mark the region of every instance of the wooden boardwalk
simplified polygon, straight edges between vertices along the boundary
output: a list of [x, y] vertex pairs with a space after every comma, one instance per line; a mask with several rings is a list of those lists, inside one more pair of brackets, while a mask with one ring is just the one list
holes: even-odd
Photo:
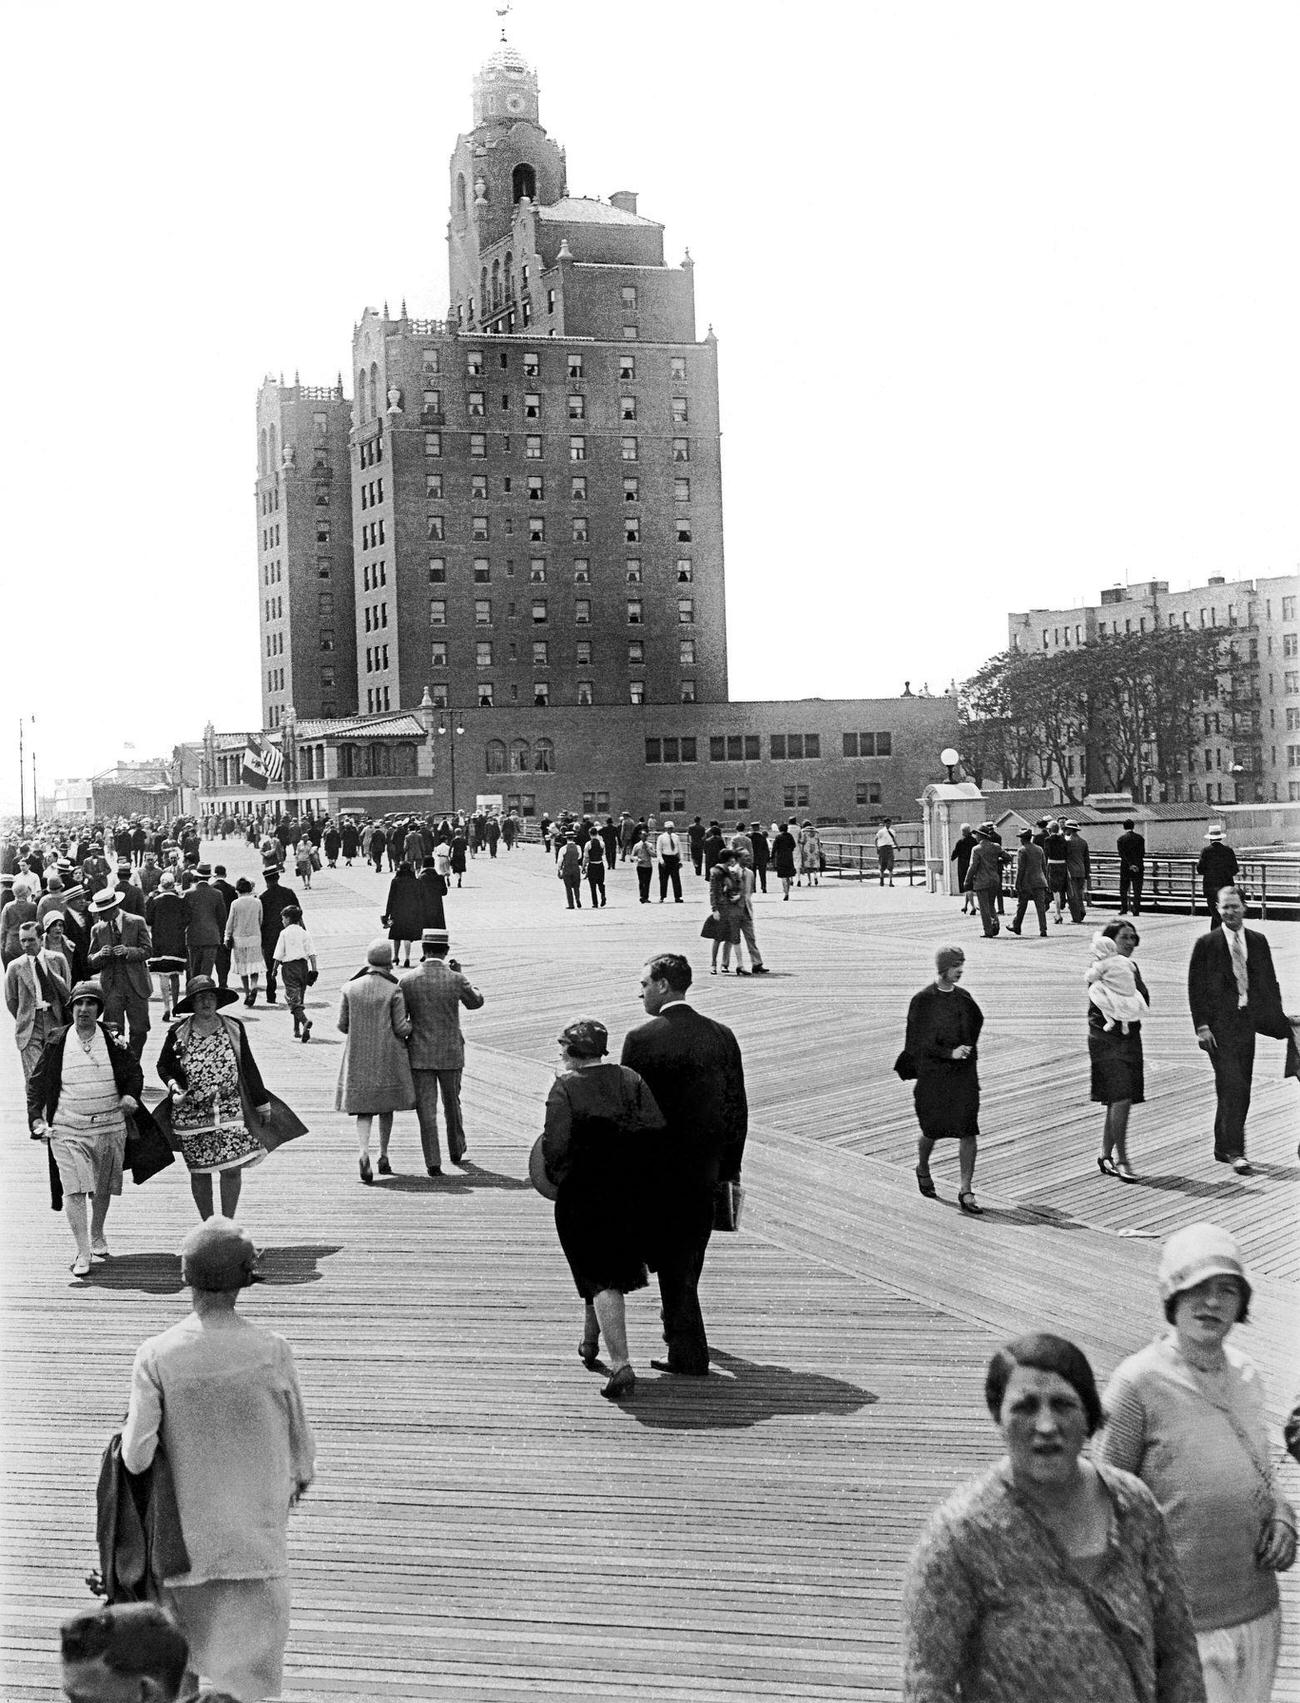
[[[311, 1046], [295, 1045], [284, 1009], [251, 1013], [250, 1038], [267, 1080], [304, 1114], [313, 1132], [250, 1175], [240, 1213], [265, 1251], [266, 1283], [248, 1293], [246, 1311], [293, 1342], [320, 1448], [319, 1479], [291, 1525], [295, 1610], [285, 1696], [296, 1703], [383, 1699], [896, 1699], [899, 1575], [932, 1503], [998, 1451], [980, 1396], [984, 1361], [999, 1339], [1032, 1325], [1058, 1329], [1087, 1347], [1101, 1378], [1161, 1325], [1153, 1278], [1160, 1239], [1177, 1225], [1210, 1216], [1239, 1235], [1259, 1279], [1255, 1318], [1242, 1340], [1267, 1369], [1275, 1414], [1300, 1386], [1296, 1349], [1300, 1200], [1295, 1086], [1281, 1082], [1280, 1048], [1262, 1046], [1250, 1140], [1260, 1174], [1240, 1181], [1209, 1160], [1212, 1088], [1185, 1014], [1184, 967], [1197, 924], [1145, 918], [1140, 960], [1153, 991], [1148, 1104], [1133, 1116], [1134, 1189], [1100, 1178], [1094, 1163], [1100, 1111], [1088, 1105], [1081, 988], [1088, 930], [986, 944], [952, 901], [846, 884], [761, 901], [759, 936], [774, 975], [750, 982], [700, 976], [696, 1002], [735, 1026], [745, 1052], [752, 1109], [744, 1232], [713, 1240], [703, 1289], [716, 1373], [686, 1387], [647, 1371], [659, 1338], [652, 1290], [629, 1302], [633, 1356], [644, 1372], [635, 1403], [611, 1409], [575, 1356], [580, 1314], [545, 1205], [523, 1181], [561, 1023], [585, 1013], [608, 1022], [613, 1047], [638, 1020], [637, 970], [652, 948], [682, 949], [704, 970], [702, 886], [688, 876], [686, 905], [638, 907], [630, 869], [613, 872], [606, 911], [566, 914], [548, 858], [534, 848], [476, 864], [447, 904], [455, 951], [489, 999], [467, 1015], [466, 1121], [473, 1167], [434, 1183], [423, 1175], [413, 1115], [398, 1119], [393, 1180], [359, 1187], [349, 1121], [334, 1112], [337, 985], [360, 964], [388, 885], [363, 867], [320, 876], [305, 908], [323, 957]], [[176, 1250], [194, 1211], [178, 1169], [118, 1202], [108, 1224], [115, 1257], [84, 1286], [69, 1279], [67, 1228], [48, 1209], [40, 1150], [25, 1140], [16, 1052], [0, 1045], [0, 1092], [13, 1144], [4, 1208], [5, 1496], [0, 1562], [0, 1699], [56, 1699], [56, 1621], [88, 1600], [81, 1579], [93, 1562], [93, 1488], [101, 1447], [124, 1410], [134, 1346], [184, 1313]], [[891, 1073], [907, 1001], [944, 938], [967, 945], [967, 985], [986, 1011], [979, 1222], [955, 1212], [953, 1171], [938, 1162], [939, 1203], [916, 1194], [910, 1093]], [[1288, 1626], [1278, 1698], [1300, 1700], [1300, 1602], [1293, 1575], [1284, 1582]], [[1300, 1003], [1300, 930], [1270, 929], [1289, 1002]], [[220, 848], [233, 873], [252, 862], [234, 843]]]

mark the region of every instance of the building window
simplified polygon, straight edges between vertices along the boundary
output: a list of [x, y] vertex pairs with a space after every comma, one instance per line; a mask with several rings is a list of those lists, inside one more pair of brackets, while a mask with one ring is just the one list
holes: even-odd
[[630, 476], [623, 479], [623, 491], [624, 501], [628, 503], [639, 503], [639, 478], [635, 476]]
[[492, 605], [490, 600], [476, 600], [474, 604], [475, 625], [490, 625], [492, 621]]
[[567, 407], [568, 419], [577, 421], [585, 419], [585, 398], [583, 394], [578, 392], [572, 392], [567, 395]]
[[548, 641], [534, 641], [532, 647], [532, 658], [534, 667], [548, 667]]
[[493, 707], [494, 701], [494, 682], [480, 681], [477, 686], [478, 707], [483, 708]]
[[545, 518], [539, 515], [529, 518], [529, 540], [531, 544], [545, 543]]
[[467, 397], [467, 412], [470, 417], [483, 417], [485, 413], [485, 393], [477, 391], [470, 391]]
[[693, 579], [693, 564], [691, 559], [684, 559], [678, 558], [676, 565], [676, 578], [679, 583], [690, 583]]
[[594, 692], [593, 683], [589, 680], [581, 679], [576, 682], [576, 701], [579, 706], [591, 706], [594, 702]]
[[807, 808], [809, 804], [809, 788], [805, 783], [800, 785], [788, 786], [783, 789], [783, 804], [786, 809]]
[[326, 518], [317, 518], [315, 532], [315, 541], [317, 545], [328, 545], [331, 541], [330, 521]]
[[629, 544], [639, 544], [641, 540], [640, 521], [639, 517], [626, 517], [624, 523], [624, 543]]
[[636, 364], [635, 355], [629, 352], [625, 352], [619, 356], [619, 379], [624, 382], [635, 381], [636, 373]]
[[1286, 621], [1296, 620], [1297, 600], [1296, 595], [1284, 595], [1281, 600], [1281, 620]]
[[620, 399], [620, 419], [625, 422], [637, 420], [637, 398], [633, 395], [622, 395]]
[[855, 802], [859, 805], [880, 805], [883, 796], [881, 783], [873, 781], [856, 783], [856, 797]]
[[847, 757], [869, 757], [882, 756], [887, 757], [892, 755], [892, 734], [887, 732], [876, 733], [870, 732], [859, 732], [843, 734], [843, 755]]
[[574, 516], [571, 521], [571, 542], [576, 543], [585, 543], [589, 541], [589, 530], [587, 516]]
[[750, 807], [749, 789], [745, 787], [725, 787], [723, 791], [723, 809], [728, 812], [737, 811], [747, 811]]
[[592, 659], [592, 646], [590, 640], [578, 640], [576, 644], [575, 662], [580, 666], [590, 666]]
[[[424, 437], [424, 452], [426, 457], [437, 458], [442, 456], [442, 445], [441, 432], [425, 432]], [[437, 494], [441, 496], [441, 486]]]
[[527, 483], [527, 496], [530, 501], [544, 501], [544, 481], [541, 475], [528, 476]]
[[638, 305], [638, 296], [636, 288], [631, 286], [623, 286], [620, 293], [621, 297], [621, 302], [624, 308], [636, 312]]
[[423, 392], [423, 408], [437, 413], [441, 408], [441, 395], [439, 390], [426, 388]]
[[476, 667], [487, 667], [492, 665], [492, 641], [477, 641], [476, 646]]
[[531, 618], [534, 624], [545, 623], [548, 618], [548, 607], [546, 601], [541, 599], [533, 599], [531, 606]]
[[680, 683], [680, 702], [685, 703], [693, 703], [697, 702], [696, 693], [696, 682], [692, 679], [682, 679]]
[[335, 648], [335, 636], [333, 631], [322, 629], [319, 638], [319, 650], [325, 653], [332, 652]]
[[694, 624], [694, 613], [693, 600], [689, 598], [679, 598], [678, 603], [678, 624]]
[[485, 750], [485, 771], [490, 774], [506, 773], [507, 759], [506, 747], [502, 740], [488, 740]]
[[542, 738], [535, 741], [533, 755], [533, 767], [536, 772], [553, 772], [555, 767], [553, 742], [547, 738]]
[[574, 462], [584, 461], [587, 457], [587, 439], [582, 436], [571, 436], [569, 440], [569, 459]]
[[643, 624], [643, 603], [639, 600], [629, 599], [627, 603], [627, 624]]
[[445, 521], [442, 515], [427, 515], [426, 520], [427, 537], [429, 541], [443, 541], [445, 536]]
[[637, 340], [638, 334], [637, 326], [633, 324], [624, 324], [622, 327], [622, 337], [624, 341], [633, 341]]
[[589, 559], [578, 558], [573, 561], [573, 575], [575, 583], [585, 584], [590, 582], [590, 564]]
[[[591, 616], [591, 605], [588, 599], [579, 599], [575, 601], [574, 610], [575, 623], [581, 625], [590, 624]], [[586, 660], [590, 663], [590, 653]]]
[[679, 663], [684, 666], [693, 666], [695, 662], [695, 642], [693, 638], [679, 640]]
[[543, 441], [540, 436], [530, 435], [525, 437], [525, 459], [543, 459]]
[[585, 475], [571, 476], [570, 491], [571, 500], [578, 501], [586, 501], [587, 495], [587, 480]]
[[545, 681], [533, 681], [533, 701], [534, 707], [549, 707], [549, 683]]
[[546, 579], [546, 558], [531, 558], [529, 577], [531, 583], [544, 583]]
[[321, 619], [326, 620], [332, 620], [334, 613], [334, 601], [332, 592], [321, 592], [318, 598], [318, 612]]
[[675, 463], [685, 463], [690, 461], [690, 440], [686, 438], [673, 438], [672, 443], [672, 458]]
[[620, 454], [623, 461], [633, 462], [639, 460], [639, 440], [631, 435], [620, 438]]
[[481, 458], [486, 456], [486, 435], [481, 433], [471, 433], [469, 439], [469, 452], [472, 457]]
[[1283, 634], [1282, 645], [1282, 654], [1285, 659], [1290, 659], [1300, 655], [1300, 641], [1295, 633]]
[[429, 584], [441, 584], [446, 582], [446, 565], [445, 558], [434, 557], [429, 559], [428, 568]]
[[680, 517], [675, 522], [676, 540], [679, 544], [692, 542], [692, 524], [690, 518]]
[[629, 681], [629, 702], [633, 705], [642, 705], [645, 701], [645, 682], [640, 680]]
[[473, 562], [473, 578], [476, 583], [489, 583], [491, 579], [490, 559], [482, 558], [476, 558]]
[[318, 578], [323, 579], [329, 579], [331, 576], [331, 559], [327, 557], [317, 558], [317, 568]]
[[583, 365], [583, 357], [581, 353], [571, 352], [567, 354], [567, 375], [570, 380], [582, 380], [584, 376]]
[[671, 398], [670, 411], [672, 424], [684, 424], [689, 422], [688, 398], [682, 396], [674, 396]]
[[447, 665], [447, 645], [445, 641], [432, 641], [431, 646], [430, 661], [433, 668], [444, 669]]
[[628, 664], [642, 664], [645, 659], [645, 648], [643, 640], [634, 640], [628, 642]]
[[541, 414], [541, 398], [539, 394], [533, 393], [525, 393], [523, 405], [525, 419], [534, 420], [539, 419]]

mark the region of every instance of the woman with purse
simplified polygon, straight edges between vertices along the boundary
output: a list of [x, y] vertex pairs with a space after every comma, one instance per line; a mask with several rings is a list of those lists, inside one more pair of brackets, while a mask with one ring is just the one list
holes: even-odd
[[267, 1157], [260, 1130], [271, 1121], [271, 1101], [251, 1052], [243, 1023], [219, 1014], [220, 1008], [238, 1002], [240, 996], [232, 989], [221, 990], [210, 976], [193, 977], [175, 1011], [179, 1020], [169, 1030], [158, 1061], [158, 1074], [170, 1092], [171, 1129], [189, 1170], [192, 1194], [202, 1220], [210, 1219], [214, 1211], [214, 1178], [218, 1183], [221, 1216], [233, 1219], [239, 1200], [244, 1170]]
[[1261, 1377], [1250, 1359], [1225, 1341], [1235, 1325], [1247, 1320], [1252, 1288], [1233, 1237], [1212, 1224], [1200, 1222], [1174, 1233], [1162, 1250], [1157, 1282], [1170, 1332], [1119, 1365], [1105, 1393], [1107, 1423], [1100, 1450], [1101, 1460], [1140, 1476], [1162, 1507], [1184, 1580], [1209, 1703], [1268, 1703], [1278, 1660], [1281, 1627], [1277, 1573], [1291, 1567], [1296, 1553], [1296, 1516], [1273, 1483]]
[[589, 1369], [597, 1364], [603, 1334], [610, 1377], [600, 1393], [612, 1401], [632, 1396], [636, 1381], [628, 1351], [624, 1296], [648, 1284], [645, 1232], [640, 1215], [650, 1169], [646, 1137], [665, 1128], [662, 1113], [642, 1078], [629, 1067], [604, 1061], [609, 1048], [607, 1028], [592, 1018], [570, 1023], [558, 1038], [560, 1057], [555, 1082], [548, 1095], [541, 1148], [545, 1176], [556, 1189], [555, 1218], [557, 1232], [584, 1307], [584, 1329], [578, 1355]]
[[973, 1193], [973, 1175], [977, 1152], [980, 1093], [977, 1066], [977, 1046], [984, 1015], [972, 997], [958, 985], [964, 970], [964, 952], [957, 946], [942, 946], [936, 954], [936, 979], [912, 998], [908, 1012], [904, 1052], [895, 1067], [900, 1075], [915, 1078], [914, 1102], [920, 1129], [916, 1175], [921, 1195], [934, 1199], [938, 1193], [929, 1169], [935, 1140], [957, 1139], [959, 1150], [959, 1208], [968, 1214], [981, 1215]]
[[1004, 1703], [1033, 1699], [1062, 1703], [1201, 1703], [1206, 1696], [1191, 1622], [1173, 1546], [1155, 1499], [1137, 1477], [1084, 1456], [1084, 1445], [1102, 1423], [1102, 1409], [1090, 1363], [1076, 1345], [1054, 1335], [1034, 1334], [1016, 1339], [993, 1355], [985, 1377], [985, 1402], [1007, 1445], [1004, 1458], [942, 1503], [911, 1558], [904, 1590], [904, 1703], [952, 1703], [959, 1698]]

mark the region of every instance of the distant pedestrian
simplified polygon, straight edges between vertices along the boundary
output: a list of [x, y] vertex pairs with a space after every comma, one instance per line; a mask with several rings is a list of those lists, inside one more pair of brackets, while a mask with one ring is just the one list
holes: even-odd
[[282, 913], [283, 926], [274, 951], [274, 956], [281, 969], [286, 1002], [293, 1016], [294, 1036], [306, 1044], [310, 1039], [312, 1024], [306, 1014], [305, 997], [307, 989], [316, 979], [318, 973], [315, 947], [310, 934], [302, 925], [302, 911], [296, 906], [286, 906]]
[[964, 822], [960, 827], [959, 837], [949, 855], [955, 867], [956, 886], [963, 894], [962, 915], [974, 914], [977, 909], [973, 895], [967, 887], [966, 878], [971, 857], [975, 848], [976, 840], [973, 825]]
[[792, 882], [796, 881], [796, 842], [792, 830], [794, 823], [789, 821], [778, 831], [774, 823], [774, 836], [772, 842], [772, 854], [774, 871], [783, 886], [783, 900], [788, 901]]
[[394, 965], [400, 958], [402, 967], [409, 968], [412, 945], [420, 939], [424, 925], [424, 902], [411, 864], [403, 859], [398, 864], [390, 886], [381, 922], [388, 928], [389, 939], [393, 942]]
[[458, 961], [449, 957], [449, 939], [445, 928], [428, 928], [422, 935], [423, 962], [401, 978], [400, 984], [411, 1023], [408, 1047], [425, 1167], [430, 1176], [442, 1175], [438, 1128], [438, 1098], [441, 1093], [450, 1162], [462, 1166], [467, 1150], [461, 1107], [461, 1087], [464, 1065], [464, 1043], [460, 1025], [459, 1009], [476, 1010], [484, 1005], [484, 996], [464, 974]]
[[[750, 837], [741, 829], [731, 842], [736, 858], [736, 866], [741, 888], [738, 912], [739, 928], [750, 954], [750, 974], [759, 975], [769, 974], [757, 943], [754, 910], [755, 874]], [[741, 966], [739, 945], [737, 945], [737, 975], [746, 973]]]
[[631, 854], [638, 881], [639, 899], [640, 904], [649, 904], [650, 900], [651, 881], [654, 867], [654, 852], [646, 829], [641, 827], [633, 844]]
[[819, 837], [810, 819], [803, 823], [798, 840], [798, 859], [799, 875], [796, 886], [806, 877], [810, 886], [818, 885], [823, 861], [823, 853]]
[[581, 870], [589, 885], [592, 910], [606, 906], [605, 876], [606, 872], [606, 847], [601, 833], [593, 831], [582, 848]]
[[1210, 931], [1217, 930], [1222, 924], [1217, 901], [1220, 890], [1236, 882], [1240, 867], [1236, 852], [1225, 840], [1222, 825], [1212, 824], [1205, 835], [1206, 845], [1198, 856], [1197, 873], [1201, 880], [1204, 899], [1210, 919]]
[[765, 894], [767, 890], [767, 872], [770, 860], [770, 848], [767, 836], [763, 831], [759, 822], [755, 821], [750, 824], [749, 836], [754, 873], [760, 890]]
[[977, 1154], [980, 1093], [977, 1064], [977, 1047], [984, 1020], [976, 1001], [959, 984], [964, 971], [965, 954], [958, 946], [943, 946], [936, 952], [936, 980], [912, 998], [909, 1006], [904, 1050], [896, 1067], [905, 1080], [909, 1074], [915, 1079], [914, 1101], [921, 1132], [918, 1142], [917, 1183], [922, 1195], [933, 1199], [938, 1194], [929, 1168], [935, 1141], [946, 1139], [958, 1140], [960, 1180], [957, 1201], [962, 1212], [980, 1214], [973, 1191], [973, 1175]]
[[253, 884], [247, 877], [240, 877], [235, 884], [236, 896], [228, 914], [225, 938], [231, 953], [233, 973], [240, 977], [245, 1005], [251, 1007], [255, 1002], [263, 962], [261, 938], [262, 932], [262, 905], [253, 892]]
[[571, 831], [564, 834], [559, 843], [556, 862], [557, 876], [563, 884], [568, 909], [582, 908], [581, 892], [582, 878], [582, 853], [577, 844], [575, 834]]
[[655, 849], [659, 867], [659, 898], [661, 903], [665, 901], [669, 887], [671, 883], [675, 903], [683, 903], [681, 883], [682, 842], [675, 830], [674, 822], [670, 819], [664, 822], [663, 830], [657, 837]]
[[722, 957], [722, 974], [730, 974], [731, 953], [735, 949], [739, 973], [740, 908], [742, 903], [741, 882], [734, 851], [724, 845], [713, 866], [709, 879], [710, 918], [712, 926], [712, 947], [710, 973], [717, 974], [719, 949]]
[[1009, 859], [995, 839], [991, 827], [986, 824], [980, 828], [968, 868], [966, 880], [967, 887], [974, 895], [978, 905], [984, 938], [994, 938], [1000, 933], [1000, 923], [996, 914], [996, 900], [1001, 888], [1003, 866]]
[[1103, 996], [1094, 997], [1093, 989], [1102, 987], [1100, 977], [1089, 981], [1088, 1034], [1092, 1101], [1106, 1105], [1102, 1150], [1097, 1162], [1101, 1173], [1131, 1183], [1138, 1180], [1129, 1163], [1127, 1144], [1128, 1121], [1132, 1105], [1144, 1102], [1144, 1068], [1142, 1022], [1151, 997], [1132, 956], [1140, 940], [1132, 921], [1116, 918], [1094, 938], [1094, 955], [1099, 953], [1102, 941], [1112, 949], [1105, 962], [1117, 960], [1128, 969], [1127, 984], [1120, 997], [1137, 999], [1126, 1022], [1116, 1022], [1103, 1003]]
[[122, 1462], [128, 1472], [145, 1472], [161, 1442], [170, 1468], [189, 1566], [186, 1572], [163, 1580], [166, 1606], [174, 1613], [189, 1644], [189, 1668], [245, 1703], [279, 1696], [290, 1618], [287, 1540], [288, 1517], [314, 1479], [314, 1446], [289, 1345], [281, 1336], [244, 1321], [235, 1310], [240, 1291], [256, 1280], [256, 1251], [248, 1234], [226, 1219], [213, 1219], [191, 1231], [182, 1248], [182, 1279], [191, 1289], [193, 1310], [184, 1320], [141, 1344], [134, 1361], [128, 1415], [122, 1434]]
[[1071, 819], [1065, 822], [1067, 900], [1072, 922], [1079, 924], [1084, 922], [1090, 895], [1090, 850], [1079, 829], [1078, 823]]
[[898, 843], [893, 831], [890, 818], [886, 816], [875, 834], [875, 841], [879, 870], [879, 884], [882, 888], [886, 883], [886, 876], [890, 887], [894, 886], [893, 875], [896, 848]]
[[701, 818], [697, 813], [688, 826], [686, 837], [695, 874], [700, 877], [702, 871], [706, 830]]
[[359, 1174], [363, 1184], [373, 1184], [369, 1143], [374, 1119], [378, 1117], [380, 1149], [377, 1168], [382, 1176], [393, 1173], [388, 1154], [394, 1112], [414, 1109], [416, 1098], [406, 1043], [412, 1029], [401, 988], [393, 974], [393, 951], [390, 941], [382, 937], [372, 942], [367, 952], [367, 966], [343, 986], [337, 1028], [346, 1036], [336, 1095], [336, 1109], [356, 1117]]
[[1140, 915], [1145, 871], [1146, 842], [1143, 836], [1135, 830], [1134, 820], [1128, 819], [1123, 822], [1123, 831], [1117, 839], [1116, 848], [1119, 864], [1119, 909], [1121, 913], [1131, 910], [1131, 915]]
[[1038, 918], [1040, 937], [1047, 936], [1046, 915], [1049, 890], [1045, 859], [1041, 848], [1033, 843], [1030, 828], [1019, 829], [1019, 849], [1017, 854], [1014, 881], [1017, 903], [1014, 919], [1008, 926], [1008, 932], [1019, 935], [1028, 907], [1033, 904]]
[[1068, 892], [1067, 839], [1058, 820], [1052, 819], [1047, 824], [1044, 845], [1049, 885], [1054, 909], [1054, 922], [1060, 926], [1064, 920], [1063, 911]]

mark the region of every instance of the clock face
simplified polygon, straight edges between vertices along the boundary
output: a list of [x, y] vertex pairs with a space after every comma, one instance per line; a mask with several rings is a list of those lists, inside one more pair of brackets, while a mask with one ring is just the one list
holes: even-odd
[[525, 102], [523, 96], [517, 93], [511, 93], [507, 98], [505, 103], [507, 110], [513, 113], [518, 113], [524, 110]]

